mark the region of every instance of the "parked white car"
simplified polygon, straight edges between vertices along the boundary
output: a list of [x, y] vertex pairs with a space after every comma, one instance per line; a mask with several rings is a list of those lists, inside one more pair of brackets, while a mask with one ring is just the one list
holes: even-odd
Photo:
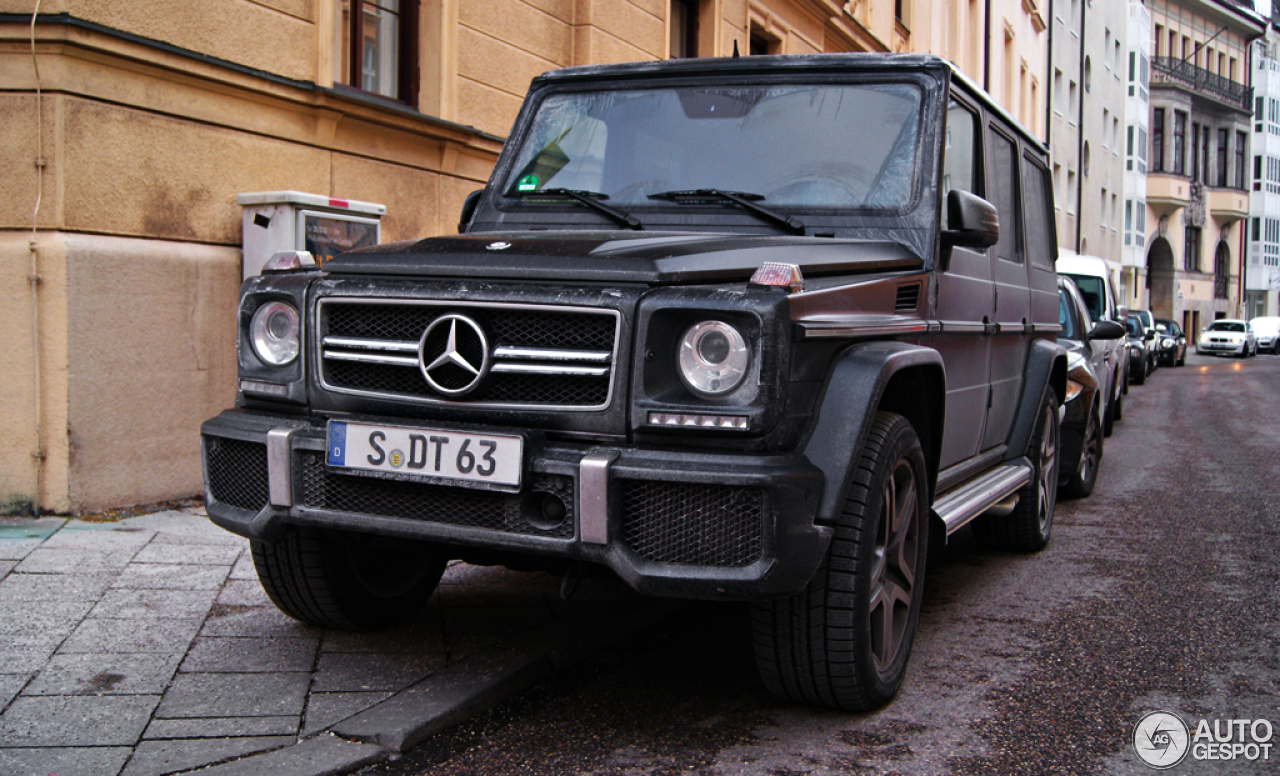
[[1263, 316], [1251, 319], [1249, 323], [1255, 334], [1259, 351], [1269, 351], [1274, 354], [1280, 354], [1280, 317], [1274, 316]]
[[[1101, 257], [1075, 254], [1065, 249], [1060, 249], [1056, 267], [1058, 273], [1073, 280], [1088, 310], [1091, 325], [1100, 321], [1112, 321], [1124, 326], [1128, 310], [1119, 304], [1110, 269]], [[1103, 401], [1103, 425], [1106, 437], [1112, 434], [1114, 422], [1123, 416], [1123, 399], [1130, 381], [1129, 356], [1125, 338], [1115, 339], [1099, 340], [1095, 346], [1103, 350], [1102, 363], [1095, 367]]]
[[1258, 355], [1258, 342], [1248, 321], [1234, 319], [1219, 319], [1210, 323], [1199, 336], [1196, 348], [1197, 354], [1222, 355], [1234, 355], [1247, 358]]

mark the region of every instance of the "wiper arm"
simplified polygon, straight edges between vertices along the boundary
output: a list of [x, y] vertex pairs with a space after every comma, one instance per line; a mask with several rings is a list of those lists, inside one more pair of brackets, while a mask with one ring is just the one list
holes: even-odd
[[679, 203], [711, 199], [732, 203], [763, 219], [782, 227], [794, 234], [805, 235], [805, 226], [799, 219], [779, 213], [755, 203], [764, 199], [762, 195], [744, 192], [734, 192], [715, 189], [696, 189], [694, 190], [674, 190], [648, 195], [650, 199], [664, 199]]
[[622, 225], [634, 230], [643, 230], [643, 224], [633, 216], [599, 201], [608, 197], [603, 193], [580, 190], [573, 190], [562, 188], [550, 188], [533, 191], [520, 192], [519, 195], [526, 198], [533, 197], [568, 198], [596, 210]]

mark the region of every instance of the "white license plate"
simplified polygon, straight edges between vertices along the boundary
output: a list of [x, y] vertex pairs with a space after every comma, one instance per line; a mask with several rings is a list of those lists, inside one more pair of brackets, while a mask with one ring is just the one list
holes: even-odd
[[519, 436], [463, 433], [451, 431], [329, 421], [327, 436], [327, 464], [335, 467], [463, 481], [520, 486], [523, 464], [523, 438]]

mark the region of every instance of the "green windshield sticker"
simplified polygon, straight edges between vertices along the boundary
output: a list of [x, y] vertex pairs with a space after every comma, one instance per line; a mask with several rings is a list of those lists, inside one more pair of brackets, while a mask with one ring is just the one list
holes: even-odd
[[519, 179], [517, 186], [517, 190], [521, 192], [536, 191], [540, 183], [538, 176], [530, 174]]

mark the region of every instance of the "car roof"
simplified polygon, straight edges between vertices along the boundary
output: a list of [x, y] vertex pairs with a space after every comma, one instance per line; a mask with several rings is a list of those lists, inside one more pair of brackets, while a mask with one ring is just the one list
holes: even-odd
[[1098, 257], [1067, 254], [1069, 255], [1060, 255], [1056, 261], [1056, 269], [1060, 273], [1087, 275], [1101, 277], [1106, 277], [1108, 268], [1106, 262]]

